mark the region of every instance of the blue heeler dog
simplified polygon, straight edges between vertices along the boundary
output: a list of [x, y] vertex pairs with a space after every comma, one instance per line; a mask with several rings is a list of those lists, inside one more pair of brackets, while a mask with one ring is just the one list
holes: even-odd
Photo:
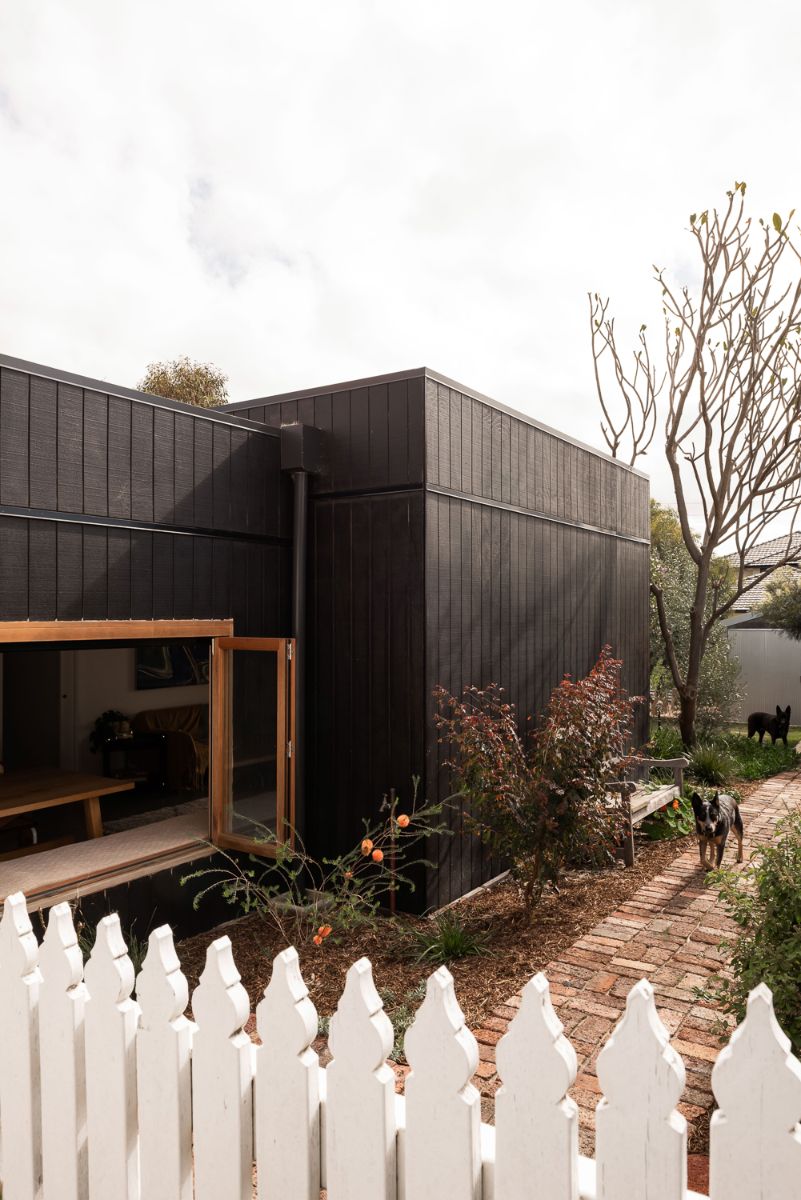
[[[690, 797], [695, 817], [701, 864], [704, 870], [710, 870], [714, 867], [720, 868], [729, 832], [733, 829], [738, 842], [737, 862], [743, 862], [743, 824], [738, 805], [731, 795], [716, 793], [711, 800], [704, 800], [697, 792]], [[716, 851], [716, 860], [713, 864], [713, 846]], [[709, 861], [707, 864], [707, 849], [709, 853]]]

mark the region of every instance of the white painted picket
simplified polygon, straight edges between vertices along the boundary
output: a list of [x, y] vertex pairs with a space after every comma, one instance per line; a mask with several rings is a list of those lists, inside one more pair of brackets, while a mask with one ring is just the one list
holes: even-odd
[[83, 960], [68, 904], [62, 903], [51, 908], [40, 954], [42, 977], [39, 994], [39, 1019], [43, 1179], [45, 1200], [78, 1200], [87, 1194], [88, 1176], [84, 1022], [88, 990], [83, 980]]
[[192, 1200], [193, 1189], [191, 1081], [191, 1047], [196, 1026], [183, 1015], [188, 1002], [188, 983], [181, 971], [170, 928], [165, 925], [150, 933], [147, 953], [136, 982], [137, 998], [142, 1009], [137, 1042], [138, 1117], [141, 1194], [149, 1200]]
[[[103, 919], [85, 971], [68, 905], [53, 907], [40, 949], [21, 893], [7, 899], [0, 924], [0, 1171], [3, 1200], [260, 1200], [319, 1200], [321, 1186], [335, 1200], [686, 1200], [686, 1123], [677, 1111], [684, 1085], [684, 1068], [658, 1015], [651, 986], [643, 979], [630, 991], [625, 1013], [597, 1060], [603, 1097], [597, 1107], [596, 1162], [578, 1155], [577, 1108], [566, 1094], [576, 1077], [576, 1055], [550, 1002], [547, 980], [540, 973], [523, 990], [521, 1007], [497, 1048], [496, 1127], [480, 1123], [480, 1098], [471, 1081], [479, 1057], [445, 967], [435, 972], [404, 1044], [410, 1065], [405, 1097], [395, 1096], [394, 1074], [386, 1062], [394, 1038], [366, 958], [351, 966], [328, 1039], [333, 1061], [322, 1070], [313, 1046], [319, 1024], [293, 948], [278, 955], [256, 1015], [260, 1046], [243, 1030], [251, 1010], [226, 937], [213, 942], [191, 1006], [197, 1026], [184, 1015], [189, 994], [168, 926], [153, 931], [133, 1000], [134, 974], [116, 916]], [[719, 1056], [711, 1079], [718, 1104], [710, 1129], [710, 1200], [801, 1200], [801, 1068], [775, 1018], [770, 991], [762, 984], [751, 993], [747, 1015]]]

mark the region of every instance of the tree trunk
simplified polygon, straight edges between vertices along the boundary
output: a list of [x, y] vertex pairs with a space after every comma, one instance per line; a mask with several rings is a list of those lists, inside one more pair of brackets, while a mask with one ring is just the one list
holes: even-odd
[[690, 695], [680, 695], [679, 728], [683, 744], [689, 748], [695, 745], [696, 739], [696, 732], [695, 727], [697, 708], [697, 694]]

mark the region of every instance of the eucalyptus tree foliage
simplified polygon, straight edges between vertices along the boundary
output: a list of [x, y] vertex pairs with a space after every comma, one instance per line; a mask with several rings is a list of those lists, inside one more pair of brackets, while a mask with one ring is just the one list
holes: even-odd
[[214, 408], [228, 403], [227, 378], [222, 371], [211, 364], [197, 362], [183, 356], [173, 360], [149, 363], [144, 378], [137, 384], [140, 390], [200, 407]]
[[[664, 269], [655, 267], [655, 281], [661, 292], [662, 326], [655, 339], [642, 324], [632, 352], [621, 348], [607, 298], [590, 295], [591, 342], [604, 437], [612, 455], [633, 464], [655, 444], [662, 445], [672, 481], [682, 540], [695, 569], [686, 660], [680, 658], [659, 581], [651, 583], [666, 659], [679, 700], [681, 737], [688, 746], [696, 741], [701, 665], [713, 632], [738, 599], [763, 580], [767, 572], [746, 578], [747, 556], [779, 517], [788, 547], [774, 567], [792, 558], [794, 529], [801, 498], [801, 242], [791, 214], [753, 221], [745, 206], [746, 184], [736, 181], [724, 207], [691, 214], [688, 228], [695, 256], [694, 284], [673, 283]], [[729, 551], [737, 557], [725, 588], [713, 561]]]

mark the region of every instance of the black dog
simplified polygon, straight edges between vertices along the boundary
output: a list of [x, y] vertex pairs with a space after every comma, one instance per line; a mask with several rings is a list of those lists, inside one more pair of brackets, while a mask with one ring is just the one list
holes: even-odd
[[751, 713], [748, 717], [748, 737], [751, 738], [755, 733], [759, 733], [759, 741], [762, 745], [765, 732], [769, 733], [772, 739], [772, 744], [781, 739], [787, 748], [787, 736], [790, 724], [791, 707], [789, 705], [784, 711], [777, 705], [775, 716], [764, 712]]
[[[704, 801], [697, 792], [690, 798], [695, 817], [701, 864], [705, 871], [715, 867], [720, 868], [729, 832], [733, 829], [738, 842], [737, 862], [743, 862], [743, 824], [739, 808], [734, 798], [726, 794], [716, 793], [710, 801]], [[716, 863], [712, 863], [713, 845], [716, 849]], [[709, 852], [709, 863], [707, 863], [707, 848]]]

